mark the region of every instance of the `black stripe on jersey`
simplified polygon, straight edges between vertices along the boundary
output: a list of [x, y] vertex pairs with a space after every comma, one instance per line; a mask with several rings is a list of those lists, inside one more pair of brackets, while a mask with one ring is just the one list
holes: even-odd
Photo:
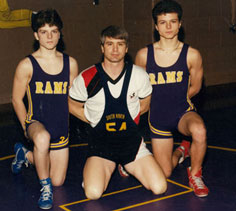
[[102, 87], [102, 85], [99, 73], [97, 72], [93, 78], [90, 82], [87, 88], [88, 98], [90, 98], [94, 96], [99, 92]]

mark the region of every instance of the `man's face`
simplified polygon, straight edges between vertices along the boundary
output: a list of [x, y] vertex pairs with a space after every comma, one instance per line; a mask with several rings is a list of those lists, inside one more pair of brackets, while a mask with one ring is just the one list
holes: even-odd
[[45, 25], [37, 30], [39, 31], [34, 33], [35, 37], [39, 42], [41, 47], [43, 47], [49, 50], [52, 49], [54, 49], [57, 45], [60, 38], [60, 33], [57, 26], [53, 25], [54, 26], [49, 26], [49, 24], [45, 24]]
[[165, 13], [167, 14], [162, 14], [157, 16], [157, 20], [156, 29], [159, 33], [160, 35], [160, 37], [167, 39], [171, 39], [178, 35], [179, 29], [181, 25], [181, 24], [178, 18], [178, 14], [176, 13]]
[[121, 39], [117, 39], [110, 37], [106, 37], [105, 40], [104, 45], [101, 46], [102, 52], [104, 55], [104, 61], [106, 60], [112, 63], [117, 63], [123, 60], [124, 60], [125, 54], [127, 53], [128, 49], [127, 45], [125, 40]]

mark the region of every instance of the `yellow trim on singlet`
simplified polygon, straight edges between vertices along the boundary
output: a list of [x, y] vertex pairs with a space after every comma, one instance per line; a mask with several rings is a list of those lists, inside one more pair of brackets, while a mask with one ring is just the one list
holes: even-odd
[[32, 99], [31, 95], [30, 86], [28, 85], [27, 91], [28, 105], [28, 111], [26, 117], [26, 122], [29, 123], [30, 123], [31, 119], [32, 121], [33, 111]]
[[68, 145], [69, 141], [69, 137], [66, 138], [66, 140], [63, 136], [59, 138], [62, 139], [57, 143], [50, 143], [50, 148], [53, 149], [64, 147], [64, 146]]
[[190, 78], [189, 76], [188, 83], [188, 87], [186, 97], [186, 99], [189, 105], [189, 108], [185, 111], [195, 110], [195, 106], [194, 105], [189, 98], [188, 93], [188, 92], [190, 85]]
[[149, 123], [150, 129], [153, 133], [164, 136], [172, 136], [172, 133], [168, 131], [165, 131], [159, 130], [155, 128]]
[[164, 136], [172, 136], [172, 133], [169, 131], [165, 131], [159, 130], [153, 127], [150, 122], [150, 113], [149, 111], [148, 118], [148, 122], [151, 132], [154, 132], [152, 133]]

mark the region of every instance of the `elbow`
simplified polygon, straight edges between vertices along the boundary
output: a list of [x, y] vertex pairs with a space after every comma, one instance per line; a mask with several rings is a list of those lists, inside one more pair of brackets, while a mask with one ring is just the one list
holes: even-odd
[[140, 110], [140, 115], [141, 115], [149, 111], [150, 105], [151, 104], [142, 105], [141, 103]]
[[11, 102], [14, 108], [16, 107], [18, 103], [17, 99], [16, 99], [13, 97], [12, 96]]

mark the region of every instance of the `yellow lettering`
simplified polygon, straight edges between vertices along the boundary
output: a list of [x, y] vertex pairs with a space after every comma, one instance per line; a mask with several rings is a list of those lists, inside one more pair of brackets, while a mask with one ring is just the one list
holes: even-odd
[[49, 81], [46, 82], [45, 94], [52, 94], [53, 92], [51, 85]]
[[112, 123], [106, 123], [106, 130], [109, 131], [116, 131], [116, 129], [115, 128], [111, 128], [117, 124], [114, 122], [110, 122]]
[[124, 119], [125, 117], [125, 115], [123, 114], [116, 114], [116, 118], [119, 119]]
[[158, 72], [158, 80], [157, 84], [165, 84], [165, 80], [161, 72]]
[[63, 94], [66, 94], [67, 92], [67, 88], [68, 82], [64, 82], [63, 87]]
[[149, 77], [151, 85], [156, 85], [157, 83], [155, 79], [155, 74], [151, 73], [149, 73]]
[[182, 82], [182, 81], [183, 77], [182, 79], [183, 73], [183, 71], [178, 71], [177, 74], [177, 82]]
[[167, 77], [166, 83], [175, 83], [176, 81], [175, 77], [176, 73], [175, 71], [170, 71], [172, 72], [166, 72], [166, 79]]
[[126, 130], [127, 129], [126, 122], [122, 122], [122, 124], [119, 130], [119, 131]]
[[62, 88], [63, 82], [54, 82], [54, 94], [62, 94]]
[[106, 115], [106, 119], [107, 121], [115, 118], [115, 114], [111, 114], [107, 116]]
[[43, 88], [43, 83], [41, 82], [35, 82], [36, 88], [36, 89], [35, 93], [38, 94], [43, 94], [44, 93]]

